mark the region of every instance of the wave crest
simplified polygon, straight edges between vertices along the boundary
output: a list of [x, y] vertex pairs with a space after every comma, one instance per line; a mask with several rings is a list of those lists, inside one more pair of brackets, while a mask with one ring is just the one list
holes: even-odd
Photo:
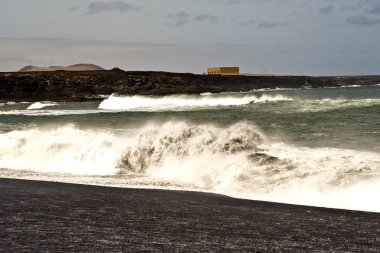
[[36, 102], [32, 104], [26, 109], [29, 110], [34, 110], [41, 109], [47, 107], [49, 107], [57, 105], [57, 103], [47, 102]]
[[236, 124], [225, 130], [221, 131], [211, 126], [188, 126], [185, 124], [170, 124], [165, 124], [162, 128], [145, 131], [139, 134], [137, 144], [127, 148], [127, 150], [119, 162], [117, 167], [123, 172], [124, 169], [135, 172], [144, 172], [151, 166], [159, 166], [160, 162], [170, 156], [180, 159], [187, 157], [196, 157], [203, 154], [216, 154], [228, 156], [230, 154], [242, 152], [255, 152], [259, 150], [259, 146], [263, 140], [260, 134], [254, 128], [242, 123]]
[[[375, 211], [380, 212], [380, 204], [377, 200], [380, 189], [380, 156], [376, 153], [327, 148], [302, 148], [280, 143], [269, 143], [256, 127], [244, 122], [227, 127], [218, 127], [211, 125], [192, 125], [181, 122], [168, 122], [162, 125], [152, 124], [136, 129], [131, 129], [120, 134], [107, 131], [82, 130], [72, 125], [51, 129], [33, 129], [0, 134], [0, 167], [19, 171], [18, 177], [23, 178], [23, 170], [50, 173], [52, 180], [62, 180], [63, 173], [72, 173], [67, 181], [98, 184], [149, 187], [160, 185], [165, 188], [176, 187], [182, 189], [193, 189], [225, 194], [236, 197], [308, 205]], [[7, 175], [5, 171], [0, 171], [1, 176]], [[79, 177], [74, 175], [87, 175], [87, 177]]]
[[271, 96], [267, 95], [259, 96], [252, 94], [248, 94], [241, 96], [225, 94], [209, 94], [200, 96], [194, 95], [175, 95], [159, 97], [149, 96], [117, 96], [113, 95], [106, 99], [99, 105], [99, 109], [116, 110], [127, 110], [148, 111], [173, 110], [190, 108], [188, 109], [207, 107], [234, 106], [249, 105], [247, 104], [255, 103], [279, 101], [287, 101], [292, 99], [279, 95]]

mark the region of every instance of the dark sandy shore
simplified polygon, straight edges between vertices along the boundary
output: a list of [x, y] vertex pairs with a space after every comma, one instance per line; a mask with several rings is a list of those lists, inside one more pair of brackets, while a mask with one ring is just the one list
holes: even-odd
[[33, 181], [0, 179], [0, 252], [18, 252], [22, 251], [45, 252], [79, 251], [100, 252], [136, 251], [163, 252], [182, 251], [191, 252], [197, 251], [216, 252], [244, 251], [321, 252], [380, 252], [380, 214], [298, 206], [243, 200], [217, 195], [201, 193], [152, 190], [112, 188]]

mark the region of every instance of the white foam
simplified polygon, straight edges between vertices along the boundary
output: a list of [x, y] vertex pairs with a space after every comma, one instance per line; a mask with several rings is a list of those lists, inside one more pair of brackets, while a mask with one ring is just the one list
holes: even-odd
[[179, 109], [208, 107], [206, 108], [225, 106], [237, 106], [246, 105], [252, 103], [268, 102], [290, 100], [292, 100], [281, 95], [271, 96], [266, 95], [262, 96], [258, 96], [251, 94], [247, 94], [242, 96], [230, 95], [207, 94], [202, 96], [190, 95], [176, 95], [159, 97], [149, 96], [117, 96], [113, 95], [102, 102], [99, 106], [100, 109], [115, 110], [146, 111], [174, 110]]
[[36, 102], [32, 104], [26, 109], [29, 110], [34, 110], [41, 109], [47, 107], [56, 106], [57, 104], [58, 103], [46, 102]]
[[105, 132], [98, 133], [97, 131], [85, 131], [78, 129], [71, 125], [49, 130], [47, 129], [35, 129], [20, 131], [14, 131], [0, 135], [0, 167], [14, 169], [23, 169], [42, 172], [49, 172], [70, 173], [78, 175], [86, 174], [91, 175], [109, 175], [114, 173], [115, 169], [114, 165], [112, 161], [118, 158], [121, 154], [116, 152], [117, 146], [121, 144], [113, 134]]
[[105, 113], [115, 113], [119, 111], [99, 110], [98, 109], [92, 110], [49, 110], [45, 109], [43, 110], [16, 110], [4, 111], [0, 111], [0, 115], [15, 115], [36, 116], [53, 116], [74, 115], [84, 115], [88, 114]]
[[6, 102], [0, 103], [0, 106], [14, 105], [19, 104], [30, 103], [28, 102], [18, 102], [20, 103], [17, 102], [10, 101]]
[[299, 204], [380, 212], [380, 203], [377, 196], [380, 191], [380, 155], [376, 153], [327, 148], [304, 148], [276, 143], [269, 143], [257, 128], [244, 122], [224, 128], [207, 125], [191, 125], [181, 122], [169, 122], [163, 125], [153, 124], [137, 129], [133, 129], [117, 134], [108, 131], [82, 130], [72, 125], [49, 129], [34, 129], [4, 133], [0, 134], [0, 168], [13, 169], [0, 171], [0, 176], [23, 178], [41, 178], [49, 180], [117, 186], [131, 186], [135, 187], [203, 190], [243, 198]]
[[277, 87], [273, 88], [265, 88], [257, 89], [253, 89], [249, 92], [254, 92], [267, 91], [271, 92], [272, 91], [284, 91], [299, 90], [303, 90], [300, 88], [282, 88]]
[[213, 93], [207, 92], [199, 94], [202, 96], [209, 96], [213, 95]]
[[309, 100], [303, 100], [305, 101], [299, 100], [303, 104], [299, 108], [300, 111], [307, 112], [311, 112], [326, 111], [340, 109], [348, 108], [363, 107], [371, 106], [380, 104], [380, 99], [345, 99], [341, 98], [343, 99], [331, 99]]

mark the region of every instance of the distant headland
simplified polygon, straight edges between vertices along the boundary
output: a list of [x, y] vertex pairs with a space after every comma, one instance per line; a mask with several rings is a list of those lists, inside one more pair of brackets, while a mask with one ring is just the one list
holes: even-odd
[[179, 73], [144, 71], [126, 71], [116, 68], [109, 70], [104, 70], [100, 67], [93, 64], [78, 64], [66, 67], [49, 67], [41, 68], [28, 66], [17, 72], [0, 72], [0, 102], [15, 101], [86, 101], [102, 99], [103, 95], [117, 94], [134, 95], [159, 95], [182, 94], [199, 94], [207, 92], [215, 93], [226, 92], [244, 92], [256, 89], [299, 88], [310, 88], [337, 87], [357, 85], [371, 85], [380, 84], [380, 75], [372, 76], [327, 76], [323, 77], [301, 76], [242, 75], [229, 76], [183, 73]]
[[91, 71], [104, 70], [103, 68], [94, 64], [87, 64], [79, 63], [81, 64], [77, 64], [68, 66], [52, 66], [46, 67], [26, 66], [19, 70], [19, 72], [33, 72], [52, 71]]

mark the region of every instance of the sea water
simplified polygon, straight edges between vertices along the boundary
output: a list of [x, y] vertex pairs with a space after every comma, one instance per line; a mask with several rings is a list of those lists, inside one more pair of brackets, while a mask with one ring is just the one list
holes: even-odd
[[374, 86], [314, 89], [274, 90], [256, 90], [244, 93], [236, 93], [160, 96], [109, 96], [102, 101], [78, 103], [56, 103], [45, 101], [34, 103], [0, 103], [0, 177], [31, 179], [125, 187], [161, 188], [166, 189], [203, 191], [224, 194], [234, 197], [297, 204], [380, 212], [378, 197], [380, 193], [380, 85]]

